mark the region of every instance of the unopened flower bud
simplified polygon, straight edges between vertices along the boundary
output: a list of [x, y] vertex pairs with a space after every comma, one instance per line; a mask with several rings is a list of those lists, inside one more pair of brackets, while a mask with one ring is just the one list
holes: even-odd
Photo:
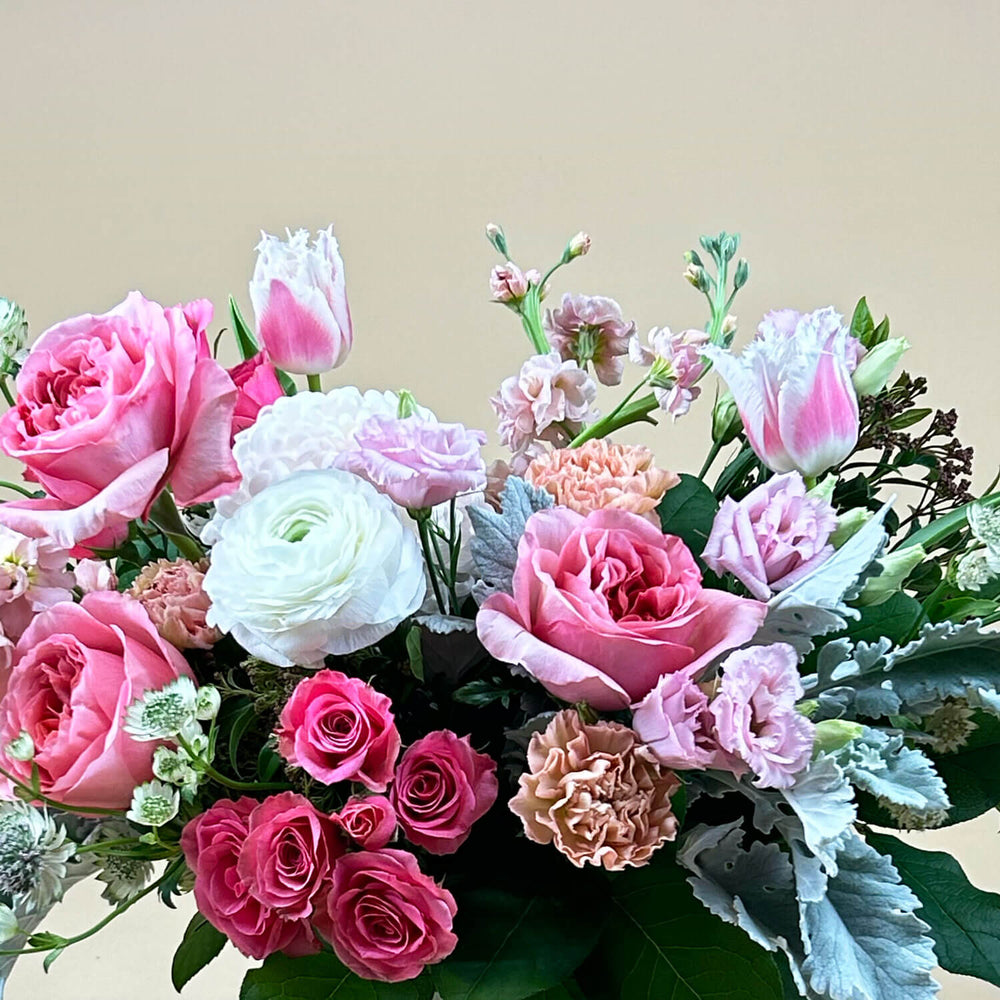
[[490, 276], [490, 285], [493, 299], [498, 302], [505, 303], [516, 303], [523, 299], [528, 290], [529, 282], [527, 277], [516, 264], [509, 260], [504, 264], [495, 266], [492, 270]]
[[833, 753], [841, 749], [853, 740], [861, 736], [864, 728], [860, 723], [838, 719], [822, 720], [816, 724], [814, 732], [814, 754], [825, 753]]
[[567, 263], [574, 258], [585, 255], [589, 251], [591, 244], [591, 237], [586, 233], [581, 231], [571, 238], [567, 245], [563, 255], [563, 261]]
[[689, 264], [693, 264], [700, 267], [703, 266], [701, 258], [695, 250], [688, 250], [683, 255], [685, 262]]
[[865, 508], [853, 508], [843, 513], [839, 514], [837, 527], [830, 536], [829, 541], [835, 548], [839, 548], [865, 524], [872, 518], [873, 512]]
[[397, 418], [402, 419], [414, 415], [418, 410], [418, 405], [414, 396], [409, 390], [401, 389], [398, 395], [397, 414]]
[[723, 321], [721, 328], [722, 334], [728, 336], [736, 333], [738, 323], [736, 315], [732, 314], [727, 314]]
[[740, 289], [745, 285], [748, 279], [749, 273], [749, 266], [746, 258], [741, 258], [737, 265], [734, 276], [734, 289]]
[[217, 716], [221, 703], [221, 696], [217, 688], [213, 685], [203, 685], [198, 689], [195, 702], [195, 718], [201, 721], [211, 721]]
[[902, 356], [911, 344], [904, 338], [891, 338], [873, 347], [862, 357], [852, 375], [852, 382], [859, 398], [878, 393], [884, 388]]
[[709, 287], [706, 274], [704, 270], [700, 265], [690, 264], [684, 270], [684, 276], [694, 287], [703, 292], [707, 292]]
[[493, 247], [506, 258], [508, 254], [507, 246], [504, 232], [499, 225], [492, 223], [488, 223], [486, 227], [486, 237]]
[[15, 374], [27, 356], [28, 326], [23, 308], [13, 301], [5, 298], [0, 298], [0, 365], [7, 374]]
[[713, 409], [712, 420], [712, 437], [714, 442], [724, 446], [732, 442], [738, 435], [743, 425], [732, 393], [727, 391], [717, 401]]
[[868, 579], [856, 602], [861, 606], [873, 606], [883, 603], [901, 590], [905, 581], [912, 571], [925, 560], [927, 554], [921, 545], [915, 544], [878, 558], [878, 564], [882, 567], [879, 575]]

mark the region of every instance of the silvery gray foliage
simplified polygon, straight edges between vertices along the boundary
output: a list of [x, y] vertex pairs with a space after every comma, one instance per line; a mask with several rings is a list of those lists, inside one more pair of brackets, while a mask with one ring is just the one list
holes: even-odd
[[486, 505], [469, 507], [468, 512], [475, 533], [470, 543], [470, 550], [474, 565], [480, 579], [472, 588], [473, 597], [480, 604], [493, 593], [500, 592], [510, 593], [512, 589], [512, 578], [517, 559], [517, 549], [527, 521], [533, 513], [554, 506], [554, 498], [547, 492], [531, 485], [521, 478], [512, 476], [507, 479], [500, 497], [501, 509], [499, 513]]
[[439, 614], [416, 615], [413, 620], [417, 624], [422, 626], [432, 633], [440, 635], [450, 634], [456, 632], [475, 632], [475, 624], [473, 620], [456, 616]]

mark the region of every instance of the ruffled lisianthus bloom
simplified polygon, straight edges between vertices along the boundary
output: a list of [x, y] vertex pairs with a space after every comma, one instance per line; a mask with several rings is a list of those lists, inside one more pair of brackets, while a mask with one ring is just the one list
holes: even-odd
[[827, 560], [835, 550], [829, 538], [838, 525], [835, 509], [823, 497], [809, 495], [801, 475], [795, 471], [769, 479], [738, 501], [730, 497], [725, 498], [714, 520], [712, 530], [702, 557], [706, 564], [718, 574], [731, 573], [744, 584], [757, 599], [767, 601], [776, 593], [792, 585]]
[[355, 434], [355, 447], [339, 456], [334, 464], [367, 480], [401, 507], [409, 509], [430, 508], [454, 499], [461, 494], [482, 490], [486, 483], [485, 464], [480, 451], [487, 438], [483, 432], [469, 430], [459, 423], [443, 423], [416, 415], [401, 418], [377, 415], [368, 419]]
[[368, 795], [351, 797], [336, 815], [335, 819], [340, 827], [350, 840], [364, 850], [374, 851], [383, 848], [392, 840], [397, 828], [397, 818], [391, 802], [385, 795]]
[[558, 449], [534, 459], [524, 473], [526, 481], [549, 492], [558, 504], [584, 514], [597, 510], [609, 508], [624, 510], [654, 519], [655, 509], [666, 491], [679, 483], [677, 474], [656, 468], [652, 451], [642, 446], [613, 444], [603, 439], [594, 439], [576, 448]]
[[207, 623], [207, 615], [211, 602], [204, 589], [204, 580], [208, 562], [204, 560], [194, 563], [186, 559], [181, 558], [174, 560], [160, 559], [145, 566], [133, 582], [128, 593], [143, 605], [160, 635], [179, 649], [210, 649], [221, 637], [222, 633]]
[[212, 357], [205, 332], [213, 314], [211, 304], [203, 300], [166, 309], [135, 292], [108, 314], [79, 316], [52, 327], [38, 339], [17, 378], [17, 402], [0, 420], [0, 449], [27, 466], [26, 476], [46, 490], [46, 498], [13, 501], [0, 506], [0, 521], [14, 529], [69, 547], [84, 541], [107, 546], [120, 538], [129, 520], [146, 514], [165, 485], [170, 484], [180, 505], [213, 501], [233, 489], [238, 478], [230, 447], [230, 428], [238, 391], [227, 373]]
[[687, 413], [692, 402], [700, 395], [701, 389], [696, 385], [708, 366], [701, 354], [710, 340], [704, 330], [690, 329], [674, 334], [666, 327], [652, 329], [647, 336], [648, 347], [641, 344], [637, 334], [632, 340], [629, 349], [631, 359], [636, 363], [653, 369], [651, 384], [659, 406], [676, 418]]
[[[154, 743], [136, 741], [125, 731], [125, 707], [148, 691], [157, 690], [182, 677], [191, 678], [191, 670], [180, 652], [160, 636], [140, 603], [118, 592], [96, 592], [85, 595], [80, 603], [62, 602], [40, 613], [22, 635], [14, 652], [15, 661], [0, 706], [0, 745], [4, 768], [22, 782], [30, 782], [35, 768], [43, 795], [70, 806], [127, 809], [135, 786], [153, 777]], [[16, 760], [7, 754], [8, 745], [26, 732], [35, 746], [32, 760]]]
[[788, 310], [768, 314], [759, 326], [759, 334], [738, 357], [713, 344], [703, 350], [728, 384], [738, 407], [749, 442], [757, 455], [771, 470], [780, 473], [796, 470], [812, 478], [841, 463], [856, 448], [859, 431], [858, 399], [851, 377], [851, 364], [857, 360], [856, 341], [842, 324], [841, 317], [832, 307], [805, 314], [795, 314]]
[[[260, 411], [254, 425], [236, 436], [233, 453], [241, 478], [238, 490], [216, 500], [215, 513], [202, 532], [202, 540], [210, 546], [218, 540], [223, 525], [238, 509], [263, 490], [297, 471], [332, 468], [338, 455], [354, 447], [356, 431], [372, 416], [396, 417], [400, 400], [394, 392], [369, 390], [362, 394], [355, 386], [344, 386], [326, 393], [308, 392], [280, 398]], [[433, 412], [418, 406], [416, 413], [426, 419], [434, 419]]]
[[383, 792], [392, 780], [401, 741], [394, 719], [391, 700], [360, 679], [332, 670], [323, 670], [300, 682], [281, 712], [277, 736], [279, 752], [285, 759], [327, 785], [349, 780], [359, 782], [371, 791]]
[[59, 602], [72, 599], [73, 575], [67, 569], [68, 551], [45, 538], [31, 538], [0, 524], [0, 632], [9, 639], [16, 641], [28, 626], [35, 614]]
[[798, 670], [798, 657], [793, 647], [782, 642], [773, 645], [752, 647], [732, 653], [722, 664], [722, 674], [717, 693], [710, 705], [719, 744], [724, 750], [743, 761], [756, 776], [755, 785], [764, 788], [788, 788], [794, 783], [795, 776], [808, 765], [813, 750], [814, 725], [794, 707], [804, 694]]
[[617, 710], [640, 701], [664, 674], [703, 667], [721, 653], [749, 641], [767, 613], [765, 604], [702, 587], [701, 574], [689, 549], [677, 536], [666, 536], [643, 517], [621, 510], [598, 510], [585, 516], [558, 506], [531, 515], [519, 544], [511, 594], [494, 594], [483, 603], [476, 620], [482, 645], [498, 660], [523, 667], [553, 695], [567, 702], [585, 701], [599, 710]]
[[267, 358], [266, 353], [262, 351], [227, 370], [237, 388], [238, 394], [232, 420], [232, 437], [253, 425], [261, 409], [284, 396], [284, 391], [279, 381], [275, 367]]
[[587, 362], [592, 362], [596, 376], [602, 384], [613, 386], [621, 382], [626, 354], [636, 328], [634, 321], [625, 321], [619, 304], [608, 297], [564, 294], [558, 308], [547, 311], [543, 322], [548, 341], [564, 360], [575, 360], [585, 369]]
[[508, 805], [521, 818], [527, 838], [542, 844], [552, 843], [578, 868], [590, 863], [614, 871], [647, 863], [655, 850], [676, 836], [678, 823], [672, 811], [671, 798], [681, 784], [675, 775], [657, 761], [651, 750], [627, 727], [614, 722], [585, 723], [574, 709], [559, 711], [543, 732], [532, 735], [528, 750], [528, 771], [519, 777], [520, 789]]
[[231, 635], [251, 654], [279, 666], [318, 664], [327, 654], [344, 655], [378, 642], [421, 605], [425, 592], [425, 574], [419, 544], [397, 507], [365, 481], [349, 473], [330, 469], [298, 472], [260, 492], [223, 523], [203, 585], [212, 603], [206, 621]]
[[545, 441], [559, 446], [568, 444], [592, 416], [591, 407], [596, 397], [596, 386], [592, 378], [573, 360], [563, 360], [556, 351], [547, 354], [533, 356], [525, 361], [518, 375], [503, 380], [498, 393], [490, 401], [499, 419], [498, 429], [502, 444], [518, 454], [537, 441]]
[[331, 889], [322, 908], [314, 916], [315, 927], [332, 945], [339, 960], [359, 977], [386, 982], [397, 982], [415, 978], [428, 965], [442, 961], [454, 950], [458, 939], [451, 929], [457, 908], [453, 895], [421, 872], [413, 855], [401, 850], [385, 849], [345, 854], [335, 865]]
[[435, 854], [454, 853], [467, 839], [474, 823], [489, 811], [499, 794], [495, 761], [488, 755], [474, 751], [468, 736], [460, 738], [450, 730], [429, 733], [409, 747], [400, 762], [391, 792], [391, 798], [401, 829], [409, 841]]

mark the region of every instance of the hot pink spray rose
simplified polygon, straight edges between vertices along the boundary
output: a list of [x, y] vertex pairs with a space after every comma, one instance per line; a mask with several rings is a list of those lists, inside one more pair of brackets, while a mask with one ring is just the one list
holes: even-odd
[[284, 395], [284, 391], [278, 379], [275, 367], [268, 361], [264, 351], [259, 353], [227, 370], [238, 391], [232, 422], [232, 436], [254, 424], [261, 409]]
[[8, 502], [0, 507], [0, 522], [34, 537], [46, 536], [65, 548], [100, 535], [99, 544], [110, 544], [130, 519], [145, 515], [164, 486], [169, 482], [180, 505], [211, 501], [231, 491], [240, 478], [230, 448], [230, 428], [237, 391], [226, 371], [211, 357], [206, 334], [212, 306], [204, 300], [167, 309], [135, 292], [110, 313], [69, 318], [42, 334], [17, 377], [17, 402], [0, 420], [0, 450], [27, 465], [26, 478], [39, 483], [48, 495], [45, 499]]
[[372, 791], [384, 792], [392, 779], [401, 741], [394, 721], [391, 700], [363, 681], [333, 670], [322, 670], [299, 683], [281, 713], [278, 731], [279, 751], [286, 760], [328, 785], [347, 780], [359, 781]]
[[365, 850], [378, 850], [386, 846], [395, 834], [397, 823], [395, 812], [391, 802], [387, 797], [379, 795], [351, 797], [335, 817], [349, 839]]
[[498, 793], [495, 760], [473, 749], [468, 736], [461, 738], [449, 730], [431, 732], [410, 746], [401, 760], [391, 794], [399, 823], [408, 840], [434, 854], [449, 854], [457, 850], [468, 837], [472, 827], [494, 804]]
[[586, 516], [558, 507], [531, 515], [519, 545], [511, 595], [497, 593], [486, 600], [477, 617], [478, 634], [488, 651], [501, 661], [522, 666], [552, 694], [567, 702], [586, 701], [599, 710], [618, 710], [642, 699], [663, 675], [687, 668], [695, 672], [720, 653], [750, 640], [763, 620], [767, 608], [763, 604], [701, 586], [701, 575], [689, 550], [679, 538], [667, 536], [642, 517], [622, 510], [599, 510]]
[[387, 982], [397, 982], [415, 978], [426, 966], [444, 960], [454, 949], [458, 940], [452, 932], [453, 918], [457, 910], [453, 895], [420, 871], [415, 857], [408, 852], [387, 849], [347, 854], [338, 861], [334, 869], [332, 889], [326, 898], [326, 908], [314, 917], [315, 926], [331, 944], [339, 960], [360, 977]]
[[134, 786], [151, 779], [154, 743], [134, 741], [123, 729], [125, 708], [148, 690], [158, 689], [181, 676], [193, 676], [183, 656], [159, 635], [139, 602], [116, 592], [96, 592], [85, 595], [80, 603], [59, 603], [37, 616], [16, 645], [14, 662], [0, 706], [0, 749], [25, 730], [34, 742], [35, 756], [29, 763], [3, 757], [3, 766], [22, 781], [30, 781], [33, 767], [37, 765], [42, 794], [71, 806], [127, 809]]
[[835, 509], [821, 497], [808, 495], [801, 474], [792, 472], [773, 478], [756, 488], [739, 502], [727, 496], [717, 514], [703, 556], [705, 563], [717, 573], [733, 573], [759, 600], [766, 601], [775, 593], [792, 585], [828, 559], [835, 549], [828, 539], [838, 525]]
[[214, 926], [225, 934], [245, 956], [260, 960], [278, 950], [297, 957], [320, 951], [320, 945], [307, 919], [287, 916], [258, 900], [238, 874], [239, 859], [251, 829], [251, 815], [262, 805], [253, 799], [245, 797], [235, 801], [224, 798], [186, 824], [180, 842], [188, 865], [195, 875], [194, 894], [199, 912]]

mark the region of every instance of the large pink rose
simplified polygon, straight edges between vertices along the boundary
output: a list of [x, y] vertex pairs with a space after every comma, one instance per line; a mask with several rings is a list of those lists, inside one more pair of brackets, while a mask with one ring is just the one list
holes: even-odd
[[182, 832], [181, 843], [188, 865], [195, 874], [194, 894], [199, 912], [216, 928], [226, 934], [243, 954], [253, 959], [262, 959], [276, 951], [298, 956], [317, 952], [321, 948], [307, 919], [286, 917], [255, 897], [240, 877], [237, 868], [242, 848], [249, 835], [252, 815], [260, 804], [255, 800], [244, 797], [235, 801], [222, 799], [189, 822]]
[[3, 766], [21, 780], [30, 781], [33, 765], [37, 766], [42, 793], [69, 806], [127, 809], [134, 786], [153, 778], [152, 759], [156, 743], [134, 741], [123, 729], [125, 709], [146, 691], [160, 688], [182, 675], [193, 676], [183, 656], [158, 634], [141, 604], [124, 595], [111, 591], [85, 594], [80, 604], [61, 602], [38, 615], [20, 638], [14, 652], [14, 666], [5, 680], [0, 708], [0, 749], [25, 730], [32, 738], [36, 752], [32, 762], [16, 761], [3, 755]]
[[391, 700], [363, 681], [332, 670], [322, 670], [299, 683], [281, 713], [278, 732], [279, 751], [285, 759], [327, 785], [346, 780], [358, 781], [371, 791], [384, 792], [391, 780], [401, 743], [391, 708]]
[[415, 978], [426, 966], [444, 960], [454, 949], [458, 940], [452, 932], [453, 918], [457, 910], [453, 895], [420, 871], [416, 859], [409, 852], [387, 849], [348, 854], [339, 859], [334, 869], [333, 882], [324, 910], [318, 911], [313, 921], [318, 931], [330, 941], [339, 960], [360, 977], [388, 982], [397, 982]]
[[700, 573], [688, 548], [679, 538], [668, 536], [637, 514], [611, 508], [584, 515], [560, 507], [532, 514], [519, 545], [512, 595], [495, 594], [484, 603], [477, 618], [478, 634], [485, 648], [499, 660], [522, 666], [552, 694], [568, 702], [585, 701], [600, 710], [621, 709], [644, 698], [661, 676], [687, 668], [694, 672], [720, 653], [749, 641], [767, 613], [764, 604], [702, 587]]
[[205, 332], [213, 310], [205, 300], [166, 309], [133, 291], [119, 306], [104, 315], [83, 315], [57, 324], [40, 336], [17, 378], [17, 403], [0, 420], [0, 450], [27, 465], [26, 478], [39, 483], [48, 495], [45, 499], [10, 502], [0, 507], [0, 521], [33, 537], [45, 535], [65, 547], [100, 536], [103, 544], [130, 519], [146, 514], [157, 495], [169, 482], [180, 505], [211, 501], [231, 491], [240, 478], [230, 450], [230, 430], [238, 391], [226, 371], [211, 357]]
[[492, 758], [473, 749], [468, 736], [461, 738], [451, 731], [443, 730], [430, 733], [410, 746], [401, 760], [391, 794], [399, 823], [408, 840], [436, 855], [455, 852], [469, 836], [473, 824], [493, 806], [498, 794], [496, 764]]

